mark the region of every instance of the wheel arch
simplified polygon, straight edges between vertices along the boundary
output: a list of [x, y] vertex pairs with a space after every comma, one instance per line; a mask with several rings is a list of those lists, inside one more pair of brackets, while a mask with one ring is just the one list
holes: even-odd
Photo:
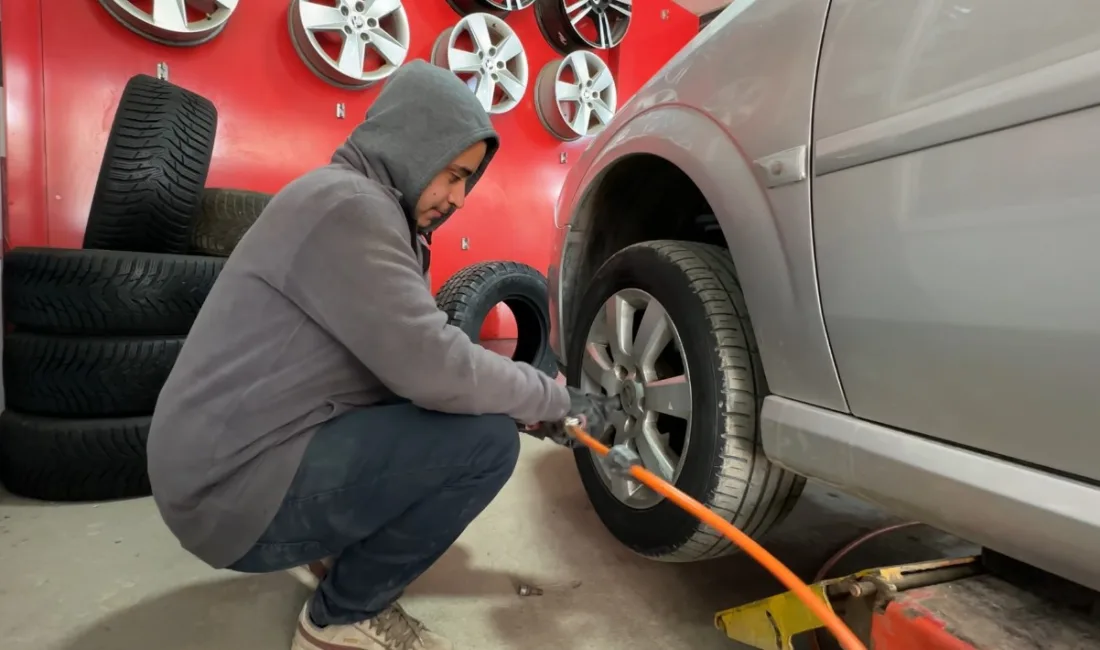
[[[578, 182], [572, 185], [574, 200], [563, 203], [569, 211], [569, 231], [557, 260], [561, 275], [556, 287], [560, 326], [553, 343], [561, 352], [573, 325], [575, 305], [589, 278], [612, 253], [636, 242], [657, 239], [674, 239], [719, 245], [728, 250], [735, 264], [749, 311], [759, 330], [784, 311], [775, 307], [795, 305], [795, 286], [789, 261], [766, 194], [733, 137], [707, 115], [685, 106], [665, 104], [636, 115], [609, 139]], [[774, 361], [781, 355], [777, 345], [765, 345], [766, 335], [759, 342], [767, 373], [769, 357]], [[709, 212], [713, 220], [698, 219]]]

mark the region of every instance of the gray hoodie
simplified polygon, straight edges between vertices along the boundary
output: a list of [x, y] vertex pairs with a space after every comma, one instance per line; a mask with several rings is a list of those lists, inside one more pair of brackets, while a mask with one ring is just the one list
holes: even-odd
[[498, 145], [488, 116], [467, 87], [449, 72], [421, 61], [411, 61], [393, 74], [361, 124], [335, 153], [330, 164], [296, 179], [277, 194], [234, 251], [200, 312], [157, 403], [148, 440], [148, 467], [154, 498], [167, 525], [186, 549], [217, 569], [232, 564], [256, 542], [273, 519], [318, 426], [344, 413], [399, 395], [426, 409], [463, 414], [502, 413], [524, 422], [563, 418], [569, 407], [568, 393], [545, 374], [475, 345], [438, 310], [425, 277], [426, 263], [412, 216], [417, 198], [433, 177], [470, 145], [487, 140], [490, 154], [468, 182], [473, 187]]

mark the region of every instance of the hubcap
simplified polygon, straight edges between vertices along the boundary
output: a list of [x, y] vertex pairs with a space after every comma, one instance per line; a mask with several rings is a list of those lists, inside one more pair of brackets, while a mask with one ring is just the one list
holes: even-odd
[[[673, 484], [679, 476], [689, 446], [692, 408], [689, 372], [678, 331], [663, 307], [652, 295], [637, 289], [626, 289], [615, 294], [606, 302], [588, 332], [582, 368], [581, 387], [585, 392], [619, 396], [623, 409], [612, 413], [611, 421], [614, 431], [613, 444], [625, 444], [638, 453], [645, 467]], [[662, 497], [631, 478], [622, 478], [609, 471], [601, 458], [594, 455], [594, 461], [602, 480], [620, 501], [633, 508], [648, 508], [659, 502]]]

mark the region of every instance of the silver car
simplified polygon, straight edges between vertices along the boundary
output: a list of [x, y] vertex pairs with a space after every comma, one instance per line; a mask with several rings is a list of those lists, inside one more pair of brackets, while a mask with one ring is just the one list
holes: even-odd
[[[637, 449], [645, 464], [759, 539], [792, 508], [808, 476], [1091, 587], [1100, 589], [1100, 2], [1084, 0], [736, 0], [653, 78], [593, 141], [567, 179], [555, 214], [556, 249], [550, 271], [553, 345], [571, 384], [623, 397], [613, 436]], [[577, 467], [595, 509], [612, 534], [637, 552], [666, 561], [692, 561], [729, 553], [731, 546], [643, 486], [612, 477], [588, 451], [577, 451]]]

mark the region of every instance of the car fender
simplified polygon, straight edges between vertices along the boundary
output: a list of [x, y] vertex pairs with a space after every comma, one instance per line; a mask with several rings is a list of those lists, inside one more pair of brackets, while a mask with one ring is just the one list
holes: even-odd
[[[552, 290], [561, 314], [570, 314], [569, 300], [576, 298], [575, 291], [562, 290], [572, 286], [570, 274], [578, 272], [569, 257], [582, 249], [592, 213], [582, 209], [586, 196], [598, 189], [602, 175], [616, 163], [634, 154], [660, 155], [690, 177], [712, 207], [734, 260], [772, 393], [845, 409], [842, 392], [820, 392], [814, 387], [835, 385], [835, 369], [826, 342], [816, 290], [808, 297], [795, 280], [797, 272], [813, 274], [811, 249], [809, 261], [792, 259], [765, 188], [734, 137], [708, 114], [665, 97], [664, 102], [639, 111], [611, 134], [604, 134], [602, 146], [589, 150], [591, 164], [567, 183], [560, 208], [562, 217], [572, 217], [565, 233], [558, 237], [554, 274], [559, 276]], [[565, 349], [563, 327], [553, 333], [559, 354]]]

